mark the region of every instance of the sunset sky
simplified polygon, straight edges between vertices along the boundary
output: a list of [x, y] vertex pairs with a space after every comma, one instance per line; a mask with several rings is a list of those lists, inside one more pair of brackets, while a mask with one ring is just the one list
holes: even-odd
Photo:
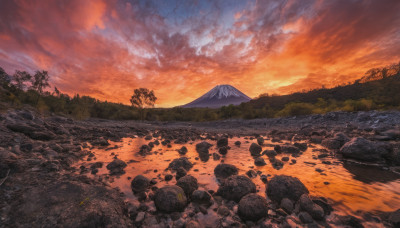
[[400, 61], [400, 0], [274, 0], [254, 1], [234, 0], [214, 1], [182, 1], [70, 0], [0, 0], [0, 66], [12, 75], [16, 69], [29, 71], [44, 70], [49, 71], [52, 86], [57, 86], [63, 93], [89, 95], [99, 99], [128, 104], [134, 88], [142, 87], [153, 89], [158, 98], [157, 107], [168, 107], [188, 103], [219, 84], [231, 84], [249, 96], [254, 97], [262, 93], [273, 93], [284, 94], [305, 89], [337, 85], [360, 78], [368, 69]]

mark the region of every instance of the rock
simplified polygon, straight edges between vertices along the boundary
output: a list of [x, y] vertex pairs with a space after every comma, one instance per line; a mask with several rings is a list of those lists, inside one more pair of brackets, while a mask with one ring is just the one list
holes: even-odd
[[229, 208], [225, 207], [227, 206], [222, 205], [218, 207], [217, 213], [222, 216], [226, 216], [230, 215], [230, 211]]
[[293, 202], [291, 200], [287, 198], [284, 198], [281, 200], [280, 207], [289, 214], [291, 214], [294, 208]]
[[400, 227], [400, 209], [398, 209], [398, 210], [391, 213], [389, 217], [389, 221], [393, 226], [394, 227]]
[[164, 181], [168, 181], [172, 180], [173, 176], [171, 174], [167, 174], [168, 175], [165, 175], [164, 179], [166, 180]]
[[187, 175], [187, 172], [184, 168], [180, 167], [176, 172], [176, 180], [178, 180], [183, 177]]
[[110, 145], [108, 141], [102, 137], [99, 138], [91, 142], [92, 145], [95, 146], [106, 146]]
[[141, 175], [137, 175], [132, 181], [131, 184], [131, 188], [134, 193], [144, 192], [150, 185], [150, 180], [147, 178]]
[[218, 161], [216, 160], [220, 160], [221, 156], [219, 154], [215, 153], [213, 153], [213, 160]]
[[230, 176], [239, 174], [238, 173], [238, 169], [233, 165], [221, 163], [216, 166], [214, 170], [214, 173], [217, 178], [224, 179], [229, 177]]
[[228, 147], [220, 147], [218, 151], [221, 155], [226, 155], [228, 151], [227, 148]]
[[90, 169], [96, 169], [104, 167], [103, 166], [103, 162], [97, 162], [93, 163], [90, 167]]
[[223, 181], [217, 192], [217, 195], [219, 195], [225, 198], [225, 199], [232, 200], [236, 202], [239, 202], [242, 197], [250, 193], [255, 193], [256, 191], [256, 187], [255, 185], [248, 177], [240, 175], [235, 175], [229, 177]]
[[264, 144], [264, 138], [262, 137], [258, 137], [257, 140], [258, 145], [260, 145], [260, 146]]
[[257, 177], [257, 173], [253, 170], [248, 170], [246, 173], [246, 174], [249, 178], [253, 178]]
[[119, 159], [116, 159], [109, 164], [105, 167], [109, 170], [111, 175], [125, 174], [124, 168], [128, 165], [125, 162]]
[[197, 179], [194, 177], [190, 175], [186, 175], [178, 180], [176, 185], [182, 188], [186, 194], [187, 196], [191, 196], [194, 190], [195, 191], [198, 187]]
[[259, 156], [262, 150], [261, 146], [255, 143], [252, 143], [249, 149], [250, 152], [252, 156]]
[[178, 150], [179, 154], [185, 155], [183, 154], [186, 154], [188, 152], [187, 148], [184, 146], [183, 146]]
[[340, 150], [341, 154], [346, 158], [352, 158], [358, 160], [364, 161], [375, 162], [381, 160], [383, 156], [387, 155], [390, 152], [381, 144], [376, 143], [360, 137], [356, 137], [358, 138], [354, 138], [345, 144], [343, 146]]
[[320, 206], [316, 204], [309, 198], [308, 194], [304, 194], [299, 198], [300, 209], [305, 211], [309, 213], [312, 217], [314, 219], [318, 220], [322, 220], [324, 217], [324, 210]]
[[165, 186], [157, 190], [154, 197], [154, 202], [157, 209], [164, 212], [170, 213], [172, 212], [183, 211], [186, 206], [187, 202], [187, 199], [184, 190], [178, 186], [174, 185], [170, 186]]
[[315, 222], [314, 221], [311, 216], [311, 215], [306, 212], [300, 212], [298, 216], [302, 222], [306, 224], [311, 223]]
[[143, 221], [145, 218], [145, 212], [139, 212], [136, 217], [135, 222], [135, 223], [139, 223], [143, 222]]
[[185, 228], [201, 228], [200, 224], [196, 221], [192, 220], [190, 221], [189, 221], [185, 224]]
[[254, 161], [254, 164], [257, 166], [265, 166], [266, 164], [265, 160], [261, 157], [257, 157]]
[[309, 193], [308, 189], [304, 186], [304, 185], [298, 178], [284, 175], [278, 175], [274, 177], [273, 177], [268, 183], [267, 191], [266, 192], [268, 196], [271, 200], [279, 203], [284, 198], [288, 198], [291, 200], [296, 202], [301, 196], [302, 194]]
[[387, 137], [388, 140], [395, 140], [400, 139], [400, 130], [395, 129], [392, 129], [385, 131], [381, 133], [381, 135]]
[[300, 153], [300, 149], [298, 147], [291, 145], [282, 145], [281, 147], [281, 151], [284, 153], [296, 154]]
[[278, 153], [274, 150], [264, 150], [262, 154], [267, 156], [270, 157], [275, 157], [277, 154]]
[[203, 141], [203, 142], [196, 144], [196, 150], [198, 153], [201, 161], [205, 162], [209, 160], [209, 148], [213, 145], [207, 142]]
[[227, 147], [228, 145], [228, 138], [224, 137], [222, 138], [220, 138], [217, 142], [217, 147]]
[[336, 133], [333, 138], [328, 139], [324, 139], [320, 144], [329, 149], [339, 149], [346, 143], [351, 140], [343, 133], [339, 132], [340, 133]]
[[202, 205], [206, 205], [204, 206], [208, 207], [212, 205], [212, 197], [209, 192], [201, 190], [196, 190], [192, 192], [191, 198], [192, 202]]
[[289, 161], [289, 157], [282, 157], [282, 159], [281, 160], [286, 162]]
[[237, 146], [240, 146], [241, 144], [241, 142], [240, 141], [236, 141], [234, 144]]
[[240, 200], [238, 208], [238, 213], [240, 217], [244, 220], [257, 221], [262, 218], [266, 216], [268, 211], [268, 207], [266, 199], [254, 193], [252, 193], [245, 196]]
[[261, 175], [260, 178], [263, 183], [267, 183], [268, 181], [268, 177], [265, 175]]
[[189, 170], [193, 167], [193, 165], [186, 157], [183, 157], [175, 159], [170, 163], [168, 168], [169, 168], [176, 171], [180, 168], [183, 168], [188, 171]]
[[308, 147], [307, 143], [300, 143], [296, 142], [295, 144], [294, 142], [294, 146], [298, 148], [302, 151], [306, 151]]

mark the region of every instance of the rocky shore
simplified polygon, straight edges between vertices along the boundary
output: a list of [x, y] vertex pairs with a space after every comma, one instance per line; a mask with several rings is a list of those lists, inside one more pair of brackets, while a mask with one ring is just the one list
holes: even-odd
[[[223, 158], [230, 150], [228, 142], [233, 136], [257, 139], [247, 150], [254, 159], [254, 166], [262, 166], [268, 163], [278, 170], [289, 162], [294, 164], [296, 156], [301, 156], [311, 143], [321, 145], [326, 149], [319, 151], [318, 160], [328, 156], [334, 156], [350, 162], [370, 164], [400, 174], [400, 111], [347, 113], [341, 112], [299, 117], [250, 120], [231, 120], [205, 123], [116, 121], [94, 119], [79, 121], [59, 116], [41, 116], [33, 110], [23, 109], [4, 112], [0, 116], [0, 200], [0, 227], [202, 227], [200, 220], [208, 220], [210, 227], [322, 227], [337, 226], [362, 227], [362, 221], [352, 216], [331, 216], [334, 209], [329, 200], [323, 197], [310, 195], [309, 190], [298, 178], [284, 175], [269, 176], [250, 172], [240, 176], [235, 165], [223, 163]], [[131, 181], [131, 188], [137, 200], [135, 204], [126, 201], [123, 194], [105, 181], [87, 177], [86, 173], [96, 174], [104, 165], [112, 177], [125, 173], [127, 162], [116, 157], [113, 162], [106, 164], [95, 160], [94, 148], [108, 149], [111, 141], [120, 141], [126, 137], [142, 137], [148, 141], [136, 152], [141, 156], [152, 154], [154, 145], [170, 146], [182, 144], [178, 152], [181, 157], [171, 161], [168, 168], [172, 173], [161, 177], [166, 180], [176, 179], [176, 184], [170, 184], [159, 188], [155, 186], [157, 180], [147, 178], [145, 174], [135, 175]], [[209, 159], [221, 160], [212, 173], [219, 181], [218, 189], [206, 191], [200, 188], [197, 179], [187, 172], [197, 168], [185, 156], [188, 150], [184, 145], [196, 140], [204, 141], [195, 145], [199, 160], [205, 162]], [[400, 209], [371, 218], [378, 224], [389, 227], [400, 227]], [[251, 178], [258, 175], [266, 186], [266, 192], [259, 193]], [[272, 150], [263, 150], [264, 137], [276, 143]], [[74, 165], [83, 159], [93, 162], [90, 167], [78, 167]], [[209, 153], [209, 147], [218, 147], [218, 153]], [[276, 158], [277, 154], [288, 154], [281, 159]], [[212, 144], [204, 140], [213, 140]], [[281, 143], [285, 140], [292, 143]]]

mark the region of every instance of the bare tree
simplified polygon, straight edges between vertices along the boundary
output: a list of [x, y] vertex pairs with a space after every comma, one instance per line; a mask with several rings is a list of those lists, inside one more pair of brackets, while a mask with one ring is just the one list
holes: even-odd
[[18, 70], [14, 73], [13, 78], [13, 83], [18, 89], [23, 90], [26, 88], [26, 83], [30, 81], [32, 77], [30, 74], [25, 71], [18, 71]]
[[32, 88], [35, 90], [40, 94], [43, 94], [43, 89], [50, 86], [49, 81], [49, 76], [47, 71], [36, 71], [34, 77], [33, 75]]
[[140, 112], [141, 121], [142, 119], [143, 121], [144, 108], [149, 107], [154, 107], [155, 101], [156, 103], [157, 98], [155, 95], [153, 90], [150, 91], [149, 89], [145, 88], [140, 88], [138, 89], [134, 89], [134, 93], [131, 98], [130, 101], [132, 105], [133, 106], [138, 108]]

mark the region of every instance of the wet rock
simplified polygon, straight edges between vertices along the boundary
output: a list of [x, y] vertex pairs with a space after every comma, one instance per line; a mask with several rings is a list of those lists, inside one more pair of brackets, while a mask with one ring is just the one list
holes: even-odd
[[176, 180], [178, 180], [183, 177], [187, 175], [187, 172], [184, 168], [180, 167], [180, 169], [179, 167], [177, 171], [176, 169]]
[[343, 133], [339, 132], [340, 133], [336, 133], [333, 138], [324, 139], [320, 144], [329, 149], [339, 149], [346, 143], [351, 140]]
[[284, 198], [281, 200], [280, 207], [289, 214], [291, 214], [294, 208], [293, 202], [291, 200], [287, 198]]
[[179, 154], [185, 155], [183, 154], [186, 154], [188, 152], [187, 148], [184, 146], [183, 146], [178, 150]]
[[165, 175], [164, 179], [166, 180], [164, 181], [169, 181], [173, 179], [173, 176], [171, 174], [167, 174], [168, 175]]
[[229, 177], [230, 176], [239, 174], [238, 173], [238, 169], [233, 165], [221, 163], [216, 166], [214, 170], [214, 173], [217, 178], [224, 179]]
[[282, 157], [282, 159], [281, 160], [286, 162], [289, 161], [289, 157]]
[[196, 151], [200, 154], [207, 154], [210, 152], [208, 151], [211, 146], [212, 148], [212, 144], [211, 144], [207, 142], [203, 141], [203, 142], [196, 144]]
[[253, 178], [257, 177], [257, 173], [253, 170], [248, 170], [246, 173], [246, 174], [249, 178]]
[[345, 144], [343, 146], [340, 150], [341, 154], [346, 158], [350, 158], [358, 160], [365, 161], [376, 162], [377, 160], [381, 160], [383, 156], [387, 155], [389, 152], [385, 147], [380, 144], [370, 141], [364, 138], [358, 137], [354, 138]]
[[309, 198], [308, 194], [304, 194], [299, 198], [300, 209], [305, 211], [309, 213], [312, 217], [314, 219], [318, 220], [322, 220], [324, 217], [324, 210], [320, 206], [316, 204]]
[[228, 151], [227, 147], [220, 147], [218, 151], [221, 155], [226, 155]]
[[169, 168], [176, 171], [180, 168], [184, 168], [186, 170], [190, 170], [193, 166], [193, 165], [186, 157], [183, 157], [175, 159], [169, 164]]
[[270, 157], [275, 157], [277, 154], [278, 153], [274, 150], [264, 150], [262, 154], [267, 156]]
[[255, 143], [252, 143], [249, 149], [250, 152], [252, 156], [259, 156], [262, 150], [261, 146]]
[[201, 228], [200, 224], [196, 221], [192, 220], [190, 221], [189, 221], [185, 224], [185, 228]]
[[137, 175], [132, 181], [131, 184], [131, 188], [134, 193], [144, 192], [150, 185], [150, 180], [147, 178], [141, 175]]
[[259, 157], [254, 160], [254, 164], [257, 166], [265, 166], [266, 164], [265, 160], [261, 157]]
[[306, 151], [308, 147], [307, 143], [296, 143], [298, 142], [294, 143], [294, 146], [298, 148], [302, 151]]
[[105, 167], [109, 170], [111, 175], [125, 174], [124, 168], [128, 165], [125, 162], [119, 159], [116, 159], [109, 164]]
[[304, 185], [298, 178], [284, 175], [278, 175], [274, 177], [273, 177], [268, 183], [267, 191], [266, 192], [269, 198], [274, 201], [277, 202], [281, 202], [282, 198], [287, 198], [291, 200], [296, 202], [301, 196], [302, 195], [309, 192], [307, 188]]
[[219, 195], [225, 198], [225, 199], [232, 200], [236, 202], [239, 202], [242, 197], [250, 193], [255, 193], [256, 191], [256, 187], [255, 185], [248, 177], [240, 175], [235, 175], [229, 177], [223, 181], [217, 192], [217, 195]]
[[257, 140], [258, 145], [260, 145], [260, 146], [264, 144], [264, 138], [262, 137], [258, 137]]
[[209, 192], [201, 190], [194, 190], [191, 197], [192, 202], [199, 204], [204, 205], [207, 207], [210, 207], [208, 206], [212, 205], [212, 197]]
[[91, 142], [92, 145], [95, 146], [106, 146], [110, 145], [108, 141], [102, 137], [99, 138]]
[[309, 213], [305, 212], [300, 212], [298, 216], [302, 222], [306, 224], [311, 223], [315, 222], [314, 221]]
[[216, 160], [220, 160], [221, 156], [219, 154], [215, 153], [213, 153], [213, 160], [218, 161]]
[[138, 153], [140, 155], [145, 156], [151, 153], [152, 147], [148, 146], [150, 145], [145, 145], [145, 144], [141, 146]]
[[257, 221], [267, 215], [268, 207], [267, 202], [265, 198], [254, 193], [252, 193], [245, 196], [240, 200], [238, 208], [238, 213], [240, 217], [244, 220]]
[[154, 197], [154, 202], [156, 206], [157, 209], [164, 212], [170, 213], [172, 212], [183, 211], [186, 206], [187, 202], [187, 199], [184, 190], [178, 186], [174, 185], [170, 186], [165, 186], [157, 190]]
[[265, 175], [261, 175], [260, 178], [263, 183], [267, 183], [268, 181], [268, 177]]
[[190, 175], [186, 175], [178, 180], [176, 185], [182, 188], [187, 196], [191, 196], [194, 190], [195, 191], [198, 187], [197, 179], [194, 177]]
[[220, 138], [217, 142], [217, 147], [227, 147], [228, 145], [228, 138], [224, 137], [222, 138]]
[[104, 167], [103, 166], [103, 162], [97, 162], [93, 163], [90, 167], [90, 169], [96, 169]]
[[284, 153], [296, 154], [300, 153], [300, 149], [298, 147], [291, 145], [282, 145], [281, 147], [281, 151]]

